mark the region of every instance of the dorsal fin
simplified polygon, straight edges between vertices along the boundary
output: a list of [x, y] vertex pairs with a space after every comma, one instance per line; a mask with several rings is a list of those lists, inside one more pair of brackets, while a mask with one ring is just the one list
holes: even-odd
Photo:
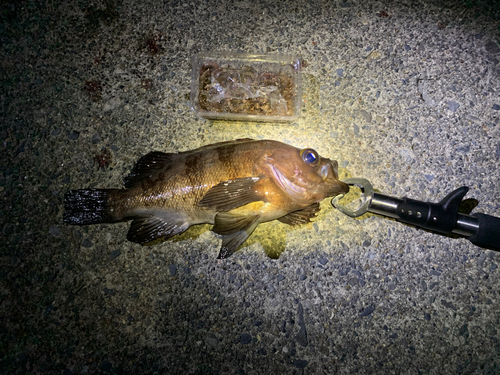
[[192, 150], [181, 152], [178, 154], [196, 152], [200, 151], [204, 151], [217, 148], [221, 146], [227, 146], [233, 144], [237, 145], [238, 144], [253, 142], [256, 141], [250, 138], [242, 138], [244, 139], [239, 139], [227, 141], [224, 141], [211, 144], [199, 147], [199, 148]]
[[220, 142], [200, 147], [200, 148], [177, 153], [166, 153], [158, 151], [154, 151], [147, 154], [140, 158], [134, 166], [129, 175], [126, 176], [123, 180], [126, 188], [132, 188], [138, 185], [146, 178], [154, 178], [158, 173], [167, 171], [169, 169], [174, 165], [173, 161], [184, 157], [188, 154], [196, 153], [200, 151], [205, 151], [217, 148], [221, 146], [227, 146], [233, 144], [239, 144], [248, 142], [252, 142], [255, 140], [248, 138], [240, 139]]
[[147, 154], [139, 159], [129, 174], [124, 179], [125, 188], [131, 188], [136, 186], [141, 183], [142, 180], [156, 176], [159, 172], [163, 172], [169, 169], [173, 165], [173, 161], [179, 154], [166, 153], [155, 151]]

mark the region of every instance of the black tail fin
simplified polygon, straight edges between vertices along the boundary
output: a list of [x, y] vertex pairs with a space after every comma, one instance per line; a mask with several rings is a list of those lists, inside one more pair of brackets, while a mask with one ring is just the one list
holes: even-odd
[[65, 211], [63, 215], [63, 219], [65, 223], [75, 225], [82, 225], [104, 223], [115, 222], [117, 221], [115, 217], [110, 211], [108, 205], [109, 197], [113, 191], [118, 189], [84, 189], [82, 190], [72, 190], [67, 192], [64, 197]]

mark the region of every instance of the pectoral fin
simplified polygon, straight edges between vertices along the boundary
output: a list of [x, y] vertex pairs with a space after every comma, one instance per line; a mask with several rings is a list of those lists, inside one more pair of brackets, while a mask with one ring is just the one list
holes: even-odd
[[198, 204], [203, 207], [212, 208], [218, 211], [229, 211], [235, 208], [257, 201], [263, 200], [262, 196], [258, 191], [257, 185], [262, 179], [262, 177], [246, 177], [232, 180], [228, 180], [220, 183], [212, 187], [205, 195]]
[[281, 222], [290, 225], [298, 225], [305, 224], [311, 221], [312, 217], [316, 217], [316, 213], [320, 211], [320, 207], [319, 203], [315, 203], [301, 210], [295, 211], [288, 214], [278, 219]]
[[240, 216], [227, 212], [221, 212], [216, 215], [214, 228], [212, 230], [217, 233], [223, 235], [222, 242], [222, 246], [217, 259], [225, 259], [234, 253], [238, 248], [241, 245], [246, 241], [258, 225], [258, 215]]
[[170, 238], [185, 231], [190, 226], [188, 222], [180, 219], [169, 221], [165, 219], [153, 216], [148, 216], [146, 217], [140, 217], [133, 220], [127, 235], [127, 240], [143, 245], [147, 244], [159, 238], [166, 239]]

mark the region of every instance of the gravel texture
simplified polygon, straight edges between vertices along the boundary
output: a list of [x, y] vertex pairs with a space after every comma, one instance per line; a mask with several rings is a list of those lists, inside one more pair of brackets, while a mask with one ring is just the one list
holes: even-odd
[[[480, 201], [475, 211], [500, 217], [500, 80], [499, 11], [494, 2], [390, 1], [197, 1], [190, 2], [109, 0], [53, 1], [3, 1], [0, 13], [0, 264], [0, 374], [77, 374], [334, 374], [492, 374], [500, 372], [500, 254], [473, 246], [468, 240], [437, 235], [370, 214], [355, 220], [342, 215], [325, 200], [316, 222], [293, 229], [279, 223], [263, 224], [240, 251], [227, 260], [216, 261], [221, 239], [204, 225], [175, 240], [145, 248], [125, 240], [128, 223], [71, 228], [62, 222], [63, 194], [71, 188], [117, 187], [139, 157], [154, 149], [167, 152], [181, 151], [220, 141], [246, 137], [278, 140], [300, 147], [313, 147], [321, 154], [339, 161], [342, 176], [367, 177], [381, 193], [435, 202], [462, 185], [471, 187], [467, 196]], [[190, 56], [203, 50], [300, 55], [305, 64], [303, 110], [299, 121], [289, 125], [209, 121], [197, 118], [189, 108]]]

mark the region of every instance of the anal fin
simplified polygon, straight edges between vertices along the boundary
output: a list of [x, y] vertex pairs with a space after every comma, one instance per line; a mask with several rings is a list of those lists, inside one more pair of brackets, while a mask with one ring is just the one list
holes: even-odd
[[281, 222], [290, 225], [298, 225], [305, 224], [311, 221], [312, 218], [317, 216], [316, 215], [320, 210], [320, 203], [315, 203], [308, 206], [303, 209], [296, 211], [290, 213], [278, 219]]
[[126, 238], [132, 242], [138, 243], [144, 245], [158, 239], [168, 239], [187, 230], [190, 226], [188, 222], [181, 220], [177, 220], [171, 222], [159, 217], [153, 216], [147, 216], [143, 217], [135, 218], [132, 222]]

